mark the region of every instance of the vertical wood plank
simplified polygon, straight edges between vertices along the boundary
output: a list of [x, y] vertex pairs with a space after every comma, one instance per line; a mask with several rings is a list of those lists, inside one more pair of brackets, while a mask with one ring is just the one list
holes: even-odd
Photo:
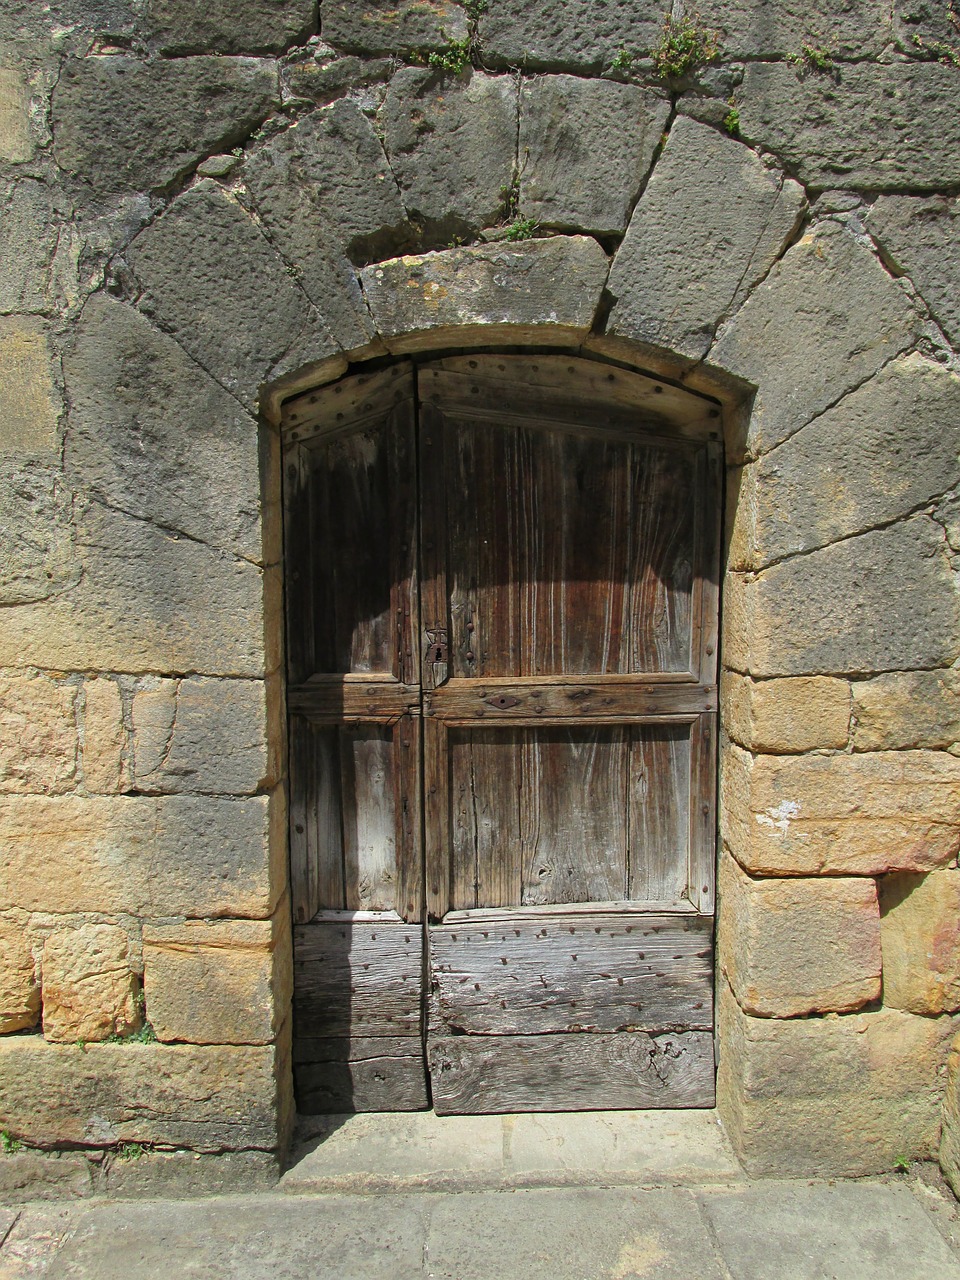
[[424, 719], [422, 729], [423, 753], [423, 801], [425, 886], [426, 906], [430, 918], [439, 919], [451, 908], [451, 879], [448, 746], [446, 728], [442, 722], [428, 717]]
[[716, 790], [717, 774], [716, 753], [717, 713], [703, 713], [693, 723], [691, 737], [691, 762], [693, 783], [691, 789], [690, 814], [690, 853], [689, 868], [690, 900], [699, 911], [709, 914], [714, 913], [715, 903], [716, 831]]
[[452, 877], [452, 910], [514, 905], [520, 902], [520, 755], [522, 736], [514, 730], [455, 732], [450, 734]]
[[630, 858], [628, 897], [641, 900], [678, 900], [688, 897], [690, 837], [691, 776], [689, 724], [653, 724], [635, 726], [631, 731], [629, 779]]
[[399, 848], [397, 871], [398, 879], [397, 885], [396, 910], [406, 922], [416, 922], [422, 919], [424, 907], [423, 845], [421, 777], [422, 721], [420, 716], [405, 715], [395, 727], [393, 737], [395, 756], [395, 807]]
[[388, 445], [386, 462], [389, 482], [389, 514], [388, 541], [391, 569], [391, 603], [395, 649], [390, 670], [402, 683], [417, 683], [420, 674], [418, 549], [419, 527], [416, 454], [416, 410], [413, 395], [412, 372], [407, 377], [407, 396], [392, 409], [388, 422]]
[[363, 726], [342, 729], [340, 734], [342, 817], [345, 893], [347, 910], [394, 910], [396, 901], [397, 857], [393, 731], [390, 727]]
[[315, 670], [314, 636], [312, 599], [313, 577], [309, 556], [305, 555], [311, 536], [311, 478], [306, 449], [295, 444], [287, 447], [283, 466], [286, 632], [286, 654], [290, 683], [298, 683]]
[[294, 919], [298, 923], [306, 923], [321, 909], [339, 909], [345, 906], [341, 828], [339, 757], [336, 728], [318, 728], [299, 715], [290, 717], [290, 869]]

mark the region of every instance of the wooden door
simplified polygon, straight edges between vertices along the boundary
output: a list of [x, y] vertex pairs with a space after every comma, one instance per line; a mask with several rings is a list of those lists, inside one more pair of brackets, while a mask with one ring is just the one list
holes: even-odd
[[[713, 1099], [712, 984], [718, 447], [701, 402], [634, 375], [561, 358], [467, 357], [404, 367], [316, 394], [288, 411], [288, 547], [309, 546], [312, 601], [305, 611], [297, 588], [287, 627], [314, 630], [313, 650], [290, 649], [292, 846], [298, 921], [295, 1004], [298, 1095], [302, 1110], [433, 1105], [440, 1112], [710, 1105]], [[304, 542], [304, 495], [312, 512]]]

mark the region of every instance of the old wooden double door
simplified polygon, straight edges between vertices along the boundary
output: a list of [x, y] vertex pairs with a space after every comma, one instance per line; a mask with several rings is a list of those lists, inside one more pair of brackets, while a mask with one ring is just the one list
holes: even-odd
[[292, 889], [295, 926], [294, 1051], [298, 1104], [302, 1112], [434, 1108], [444, 1113], [711, 1105], [714, 1088], [712, 974], [719, 451], [716, 411], [700, 399], [635, 374], [575, 358], [480, 356], [395, 364], [289, 401], [283, 420]]

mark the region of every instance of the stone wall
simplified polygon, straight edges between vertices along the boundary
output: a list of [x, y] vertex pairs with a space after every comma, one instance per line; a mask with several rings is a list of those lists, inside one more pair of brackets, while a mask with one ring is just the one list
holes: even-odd
[[286, 890], [278, 445], [271, 423], [282, 395], [394, 352], [532, 344], [643, 367], [712, 397], [723, 407], [730, 472], [724, 617], [719, 970], [720, 1110], [751, 1170], [860, 1173], [939, 1152], [944, 1097], [943, 1166], [960, 1187], [958, 852], [960, 845], [960, 601], [958, 597], [960, 402], [960, 27], [948, 2], [743, 0], [699, 5], [709, 65], [668, 72], [661, 0], [321, 1], [179, 0], [7, 0], [0, 17], [0, 723], [0, 1127], [33, 1145], [102, 1148], [127, 1143], [215, 1152], [281, 1148], [290, 1116], [288, 904]]

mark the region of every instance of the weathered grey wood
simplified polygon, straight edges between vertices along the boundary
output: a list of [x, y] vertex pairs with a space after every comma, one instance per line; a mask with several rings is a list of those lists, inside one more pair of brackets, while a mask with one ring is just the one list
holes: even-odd
[[416, 1035], [420, 1032], [423, 953], [421, 927], [403, 924], [323, 921], [294, 927], [294, 1037]]
[[699, 916], [552, 915], [430, 927], [431, 986], [431, 1034], [539, 1034], [550, 1032], [687, 1029], [710, 1030], [713, 1024], [712, 918]]
[[627, 897], [634, 899], [667, 900], [687, 896], [689, 892], [691, 774], [691, 724], [652, 723], [631, 728], [628, 801], [629, 805], [630, 848]]
[[296, 1042], [294, 1048], [294, 1080], [298, 1110], [303, 1114], [321, 1114], [372, 1111], [404, 1111], [426, 1109], [429, 1104], [423, 1048], [420, 1037], [308, 1038]]
[[536, 1036], [458, 1036], [433, 1039], [428, 1048], [434, 1107], [439, 1114], [483, 1114], [512, 1112], [714, 1106], [715, 1099], [713, 1033], [690, 1031], [650, 1036], [640, 1031], [609, 1035], [580, 1033]]
[[394, 775], [394, 737], [392, 728], [368, 726], [345, 728], [340, 731], [341, 779], [341, 804], [344, 864], [345, 905], [350, 910], [390, 910], [395, 908], [397, 883], [396, 779]]
[[638, 720], [644, 716], [689, 715], [716, 709], [716, 689], [695, 684], [680, 683], [673, 674], [642, 683], [632, 677], [615, 676], [578, 680], [557, 678], [549, 682], [536, 679], [453, 679], [430, 695], [424, 713], [452, 724], [470, 724], [482, 720], [494, 723], [557, 720], [592, 720], [622, 723]]
[[294, 714], [290, 719], [290, 771], [291, 795], [289, 812], [291, 893], [294, 923], [306, 923], [322, 908], [341, 909], [345, 904], [341, 829], [339, 753], [336, 730], [316, 726]]
[[352, 376], [325, 387], [312, 390], [287, 400], [281, 409], [281, 429], [289, 441], [314, 439], [319, 434], [331, 435], [346, 429], [351, 429], [359, 422], [372, 417], [381, 417], [409, 396], [411, 369], [409, 361], [400, 361], [386, 369]]
[[520, 901], [520, 862], [517, 856], [521, 840], [520, 810], [521, 768], [519, 735], [510, 731], [494, 733], [458, 733], [449, 736], [452, 863], [451, 905], [456, 909], [483, 906], [495, 908]]
[[355, 722], [391, 724], [401, 716], [419, 709], [420, 697], [419, 685], [405, 684], [385, 678], [332, 675], [313, 677], [310, 681], [288, 688], [288, 706], [291, 711], [307, 716], [315, 722], [335, 724]]
[[717, 830], [716, 813], [716, 750], [717, 714], [705, 713], [698, 717], [692, 726], [691, 745], [691, 764], [693, 783], [691, 790], [689, 895], [692, 903], [703, 913], [712, 913], [715, 908], [715, 879]]

